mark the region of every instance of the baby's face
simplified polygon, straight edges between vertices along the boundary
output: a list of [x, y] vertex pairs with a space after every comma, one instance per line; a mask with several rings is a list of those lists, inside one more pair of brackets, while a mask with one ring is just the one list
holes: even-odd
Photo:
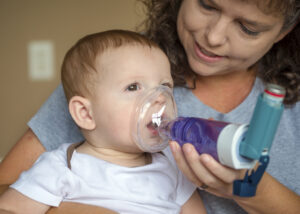
[[96, 59], [96, 68], [98, 72], [97, 81], [94, 95], [91, 100], [92, 106], [93, 116], [96, 122], [97, 139], [101, 146], [126, 152], [135, 152], [140, 151], [134, 142], [131, 136], [132, 117], [137, 108], [136, 103], [146, 91], [162, 85], [173, 88], [173, 83], [170, 71], [170, 65], [167, 57], [160, 49], [152, 47], [137, 45], [129, 45], [106, 51]]

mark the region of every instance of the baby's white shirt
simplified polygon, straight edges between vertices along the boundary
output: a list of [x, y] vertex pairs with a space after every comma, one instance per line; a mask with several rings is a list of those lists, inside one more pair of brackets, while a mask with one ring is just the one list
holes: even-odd
[[144, 166], [130, 168], [117, 165], [110, 163], [86, 154], [79, 153], [74, 151], [71, 161], [72, 171], [67, 167], [66, 151], [70, 144], [63, 144], [59, 149], [49, 152], [45, 152], [37, 161], [31, 169], [21, 174], [20, 178], [11, 187], [32, 199], [51, 206], [58, 206], [62, 201], [75, 202], [99, 206], [107, 208], [120, 213], [164, 213], [179, 213], [182, 205], [190, 198], [196, 187], [188, 181], [178, 169], [168, 147], [163, 153], [156, 153], [152, 154], [152, 163]]

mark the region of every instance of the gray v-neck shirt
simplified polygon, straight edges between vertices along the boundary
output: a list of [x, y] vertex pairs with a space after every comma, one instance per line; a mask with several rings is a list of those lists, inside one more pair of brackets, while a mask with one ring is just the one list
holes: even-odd
[[[300, 101], [297, 104], [285, 109], [274, 141], [270, 153], [270, 163], [267, 170], [273, 177], [293, 191], [300, 195], [300, 115]], [[28, 126], [32, 129], [46, 149], [50, 150], [58, 148], [61, 144], [79, 142], [84, 139], [75, 123], [73, 121], [68, 111], [68, 107], [64, 93], [61, 84], [53, 93], [33, 118], [28, 122]], [[245, 100], [238, 106], [230, 112], [225, 114], [220, 113], [202, 103], [199, 99], [197, 99], [191, 91], [185, 88], [179, 87], [174, 88], [174, 95], [178, 110], [178, 116], [189, 116], [205, 118], [211, 118], [228, 122], [239, 123], [249, 123], [255, 106], [258, 95], [264, 91], [264, 85], [260, 79], [256, 79], [253, 89]], [[200, 193], [203, 199], [208, 213], [215, 214], [223, 214], [246, 213], [234, 201], [217, 197], [201, 190]]]

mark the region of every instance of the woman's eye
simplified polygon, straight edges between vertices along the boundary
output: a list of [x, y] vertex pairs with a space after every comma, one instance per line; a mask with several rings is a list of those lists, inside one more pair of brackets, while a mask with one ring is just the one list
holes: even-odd
[[168, 87], [172, 89], [173, 87], [174, 86], [170, 83], [164, 83], [161, 85]]
[[260, 32], [250, 30], [241, 23], [239, 23], [240, 26], [242, 31], [248, 35], [252, 36], [256, 36], [259, 35]]
[[204, 9], [209, 10], [216, 10], [216, 8], [212, 6], [211, 6], [204, 2], [204, 0], [198, 0], [199, 3]]
[[140, 85], [139, 87], [138, 83], [132, 83], [134, 84], [130, 84], [126, 89], [126, 91], [136, 91], [140, 89]]

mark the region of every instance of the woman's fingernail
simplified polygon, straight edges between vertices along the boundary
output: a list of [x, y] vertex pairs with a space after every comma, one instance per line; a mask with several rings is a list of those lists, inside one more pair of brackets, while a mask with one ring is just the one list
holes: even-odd
[[175, 142], [171, 141], [170, 143], [170, 147], [173, 153], [177, 152], [178, 150], [178, 146]]
[[210, 162], [210, 157], [206, 155], [205, 154], [202, 158], [202, 161], [206, 163]]
[[191, 153], [192, 151], [192, 149], [190, 145], [186, 145], [184, 150], [185, 150], [186, 153]]

